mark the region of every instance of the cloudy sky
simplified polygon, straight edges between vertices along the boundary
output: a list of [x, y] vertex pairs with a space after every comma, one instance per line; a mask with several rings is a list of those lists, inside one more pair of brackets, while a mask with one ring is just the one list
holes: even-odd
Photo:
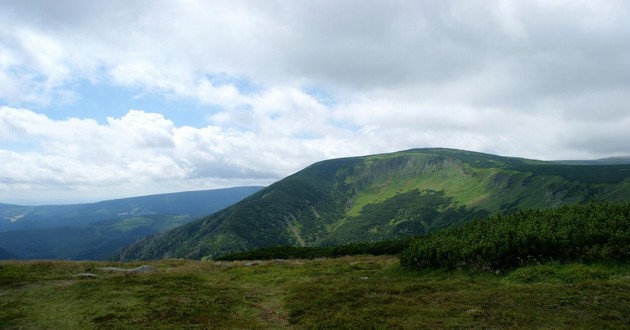
[[145, 194], [244, 185], [266, 185], [319, 160], [424, 147], [448, 147], [539, 159], [589, 159], [630, 154], [630, 2], [622, 0], [564, 1], [476, 1], [321, 0], [281, 1], [227, 1], [167, 0], [159, 1], [7, 0], [0, 4], [0, 202], [28, 204], [82, 202]]

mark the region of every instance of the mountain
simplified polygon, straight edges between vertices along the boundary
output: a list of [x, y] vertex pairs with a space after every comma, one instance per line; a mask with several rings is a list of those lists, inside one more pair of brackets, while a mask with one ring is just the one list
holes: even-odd
[[16, 256], [12, 253], [4, 249], [0, 248], [0, 260], [4, 260], [17, 259], [17, 256]]
[[314, 164], [213, 215], [190, 223], [170, 231], [140, 240], [122, 251], [119, 256], [120, 260], [153, 259], [172, 257], [196, 258], [220, 256], [229, 253], [276, 245], [311, 246], [325, 246], [419, 235], [500, 212], [508, 213], [523, 208], [551, 208], [566, 204], [579, 203], [598, 200], [621, 201], [630, 199], [630, 165], [571, 165], [448, 149], [415, 149], [396, 153], [329, 160]]
[[231, 188], [162, 194], [110, 200], [94, 203], [62, 205], [25, 206], [6, 204], [0, 204], [0, 232], [24, 229], [31, 229], [50, 228], [66, 226], [76, 226], [99, 222], [104, 220], [119, 219], [158, 214], [181, 215], [185, 214], [194, 217], [204, 216], [226, 207], [263, 188], [261, 187], [235, 187]]
[[23, 259], [82, 259], [101, 260], [110, 258], [117, 250], [144, 236], [172, 229], [202, 216], [214, 213], [262, 189], [262, 187], [237, 187], [232, 188], [154, 195], [120, 199], [88, 204], [49, 206], [24, 206], [0, 204], [0, 218], [5, 220], [0, 227], [0, 247]]
[[608, 157], [610, 158], [605, 158], [593, 160], [573, 160], [555, 161], [553, 162], [559, 164], [576, 165], [617, 165], [630, 164], [630, 157]]

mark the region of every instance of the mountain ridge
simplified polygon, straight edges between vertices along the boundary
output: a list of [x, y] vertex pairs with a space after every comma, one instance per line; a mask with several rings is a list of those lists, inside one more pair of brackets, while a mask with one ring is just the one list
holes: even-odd
[[217, 210], [231, 205], [234, 199], [239, 199], [243, 196], [248, 195], [263, 188], [258, 186], [244, 186], [239, 187], [157, 194], [107, 200], [91, 203], [66, 204], [58, 205], [43, 205], [29, 206], [0, 203], [0, 232], [12, 230], [50, 228], [62, 226], [72, 226], [85, 225], [99, 221], [125, 218], [131, 215], [135, 216], [155, 214], [188, 214], [195, 218], [213, 213]]
[[318, 162], [277, 182], [236, 204], [213, 215], [161, 234], [136, 242], [121, 252], [118, 259], [127, 260], [178, 257], [190, 258], [213, 257], [246, 250], [277, 245], [308, 246], [324, 246], [422, 235], [438, 229], [456, 225], [497, 212], [509, 212], [524, 208], [549, 208], [572, 203], [581, 203], [593, 200], [627, 200], [630, 196], [630, 165], [567, 165], [515, 157], [505, 157], [463, 150], [439, 148], [428, 148], [373, 155], [335, 159]]
[[4, 204], [0, 206], [0, 246], [15, 256], [24, 259], [82, 259], [102, 260], [109, 259], [119, 249], [144, 236], [171, 229], [189, 222], [197, 218], [213, 213], [245, 198], [264, 187], [251, 186], [142, 196], [90, 203], [53, 206], [24, 206]]

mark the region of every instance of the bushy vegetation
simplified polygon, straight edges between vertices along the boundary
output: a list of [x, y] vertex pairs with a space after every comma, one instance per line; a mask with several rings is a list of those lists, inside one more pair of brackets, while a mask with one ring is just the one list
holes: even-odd
[[288, 246], [272, 247], [231, 254], [217, 258], [217, 260], [227, 261], [240, 260], [261, 260], [284, 259], [304, 259], [327, 258], [333, 258], [345, 256], [360, 255], [396, 255], [408, 248], [413, 239], [411, 238], [382, 241], [371, 243], [359, 243], [330, 247], [298, 247]]
[[474, 221], [460, 227], [456, 227], [433, 233], [417, 240], [401, 255], [401, 262], [404, 267], [417, 269], [434, 268], [443, 268], [502, 269], [527, 264], [551, 261], [570, 262], [587, 262], [630, 261], [630, 203], [592, 203], [583, 205], [564, 206], [556, 209], [519, 211], [507, 216], [497, 215], [481, 221]]

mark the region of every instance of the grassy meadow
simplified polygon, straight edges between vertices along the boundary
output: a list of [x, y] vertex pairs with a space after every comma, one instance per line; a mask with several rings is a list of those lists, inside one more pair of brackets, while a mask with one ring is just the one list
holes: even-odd
[[[396, 256], [355, 256], [330, 259], [250, 261], [219, 261], [167, 260], [139, 263], [56, 261], [0, 261], [0, 329], [127, 329], [131, 328], [162, 329], [300, 329], [323, 328], [363, 329], [472, 328], [498, 328], [597, 329], [630, 327], [630, 264], [566, 264], [554, 263], [528, 266], [498, 273], [490, 272], [431, 270], [420, 271], [403, 269]], [[156, 267], [155, 271], [137, 274], [101, 271], [98, 267], [111, 266], [130, 268], [144, 264]], [[90, 273], [96, 276], [74, 276], [82, 273]]]

